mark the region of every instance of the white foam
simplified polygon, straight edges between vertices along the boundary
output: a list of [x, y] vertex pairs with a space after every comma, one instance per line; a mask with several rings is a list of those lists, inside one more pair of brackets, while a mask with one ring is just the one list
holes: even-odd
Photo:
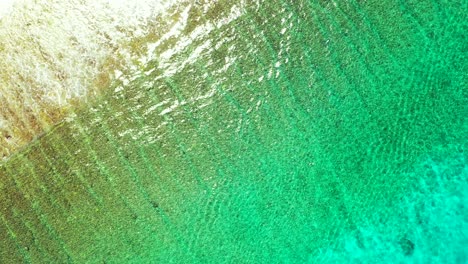
[[14, 4], [15, 0], [1, 0], [0, 3], [0, 19], [5, 15], [9, 13], [11, 10]]

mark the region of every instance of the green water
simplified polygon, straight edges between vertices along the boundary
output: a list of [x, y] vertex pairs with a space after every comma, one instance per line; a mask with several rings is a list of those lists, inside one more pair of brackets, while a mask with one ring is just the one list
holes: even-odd
[[[78, 111], [75, 120], [63, 123], [0, 167], [0, 263], [433, 263], [468, 263], [468, 134], [467, 43], [466, 38], [468, 5], [467, 1], [405, 1], [386, 3], [382, 1], [354, 1], [342, 2], [285, 0], [248, 4], [238, 18], [198, 38], [171, 58], [175, 65], [183, 65], [169, 76], [156, 55], [141, 71], [154, 70], [148, 75], [142, 74], [126, 85], [123, 90], [109, 94]], [[232, 4], [224, 3], [213, 16], [227, 16]], [[189, 19], [210, 21], [213, 17], [199, 17], [195, 7]], [[182, 34], [188, 36], [196, 27], [189, 24]], [[183, 64], [194, 53], [196, 58]]]

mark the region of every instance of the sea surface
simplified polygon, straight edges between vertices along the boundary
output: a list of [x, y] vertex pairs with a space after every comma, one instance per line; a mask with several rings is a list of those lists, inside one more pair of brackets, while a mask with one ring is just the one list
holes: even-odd
[[468, 1], [379, 1], [323, 1], [315, 0], [219, 1], [205, 10], [203, 1], [196, 1], [171, 15], [179, 17], [169, 31], [152, 38], [148, 34], [134, 41], [145, 49], [137, 66], [119, 74], [104, 94], [77, 107], [73, 118], [67, 118], [0, 165], [0, 263], [461, 263], [468, 263], [468, 40]]

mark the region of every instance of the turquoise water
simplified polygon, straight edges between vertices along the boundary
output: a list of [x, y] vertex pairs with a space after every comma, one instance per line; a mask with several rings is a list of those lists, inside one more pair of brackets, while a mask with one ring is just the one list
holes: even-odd
[[[3, 263], [393, 263], [468, 263], [468, 209], [468, 152], [466, 32], [468, 5], [463, 1], [441, 2], [432, 1], [410, 2], [351, 1], [339, 3], [320, 1], [285, 1], [245, 5], [237, 18], [193, 40], [164, 63], [162, 50], [155, 51], [154, 58], [128, 84], [115, 83], [108, 94], [78, 111], [75, 119], [61, 124], [0, 167], [1, 191], [0, 253]], [[196, 6], [190, 12], [191, 21], [179, 37], [188, 36], [200, 25], [232, 13], [231, 4], [221, 3], [215, 13], [200, 17]], [[184, 41], [167, 40], [168, 49]]]

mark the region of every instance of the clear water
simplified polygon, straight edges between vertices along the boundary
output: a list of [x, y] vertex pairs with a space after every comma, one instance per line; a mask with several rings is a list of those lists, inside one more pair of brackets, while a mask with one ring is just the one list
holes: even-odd
[[[2, 262], [59, 263], [443, 263], [468, 263], [468, 140], [468, 105], [466, 41], [468, 7], [466, 2], [407, 1], [396, 3], [377, 1], [355, 1], [341, 2], [284, 0], [245, 5], [236, 11], [232, 3], [221, 3], [214, 13], [201, 15], [196, 6], [189, 13], [189, 22], [176, 39], [167, 40], [167, 50], [177, 50], [172, 54], [159, 49], [128, 79], [115, 83], [108, 94], [79, 110], [75, 119], [61, 124], [0, 167], [0, 245]], [[192, 36], [192, 42], [184, 46], [187, 36]], [[218, 25], [207, 26], [211, 21], [219, 21]]]

